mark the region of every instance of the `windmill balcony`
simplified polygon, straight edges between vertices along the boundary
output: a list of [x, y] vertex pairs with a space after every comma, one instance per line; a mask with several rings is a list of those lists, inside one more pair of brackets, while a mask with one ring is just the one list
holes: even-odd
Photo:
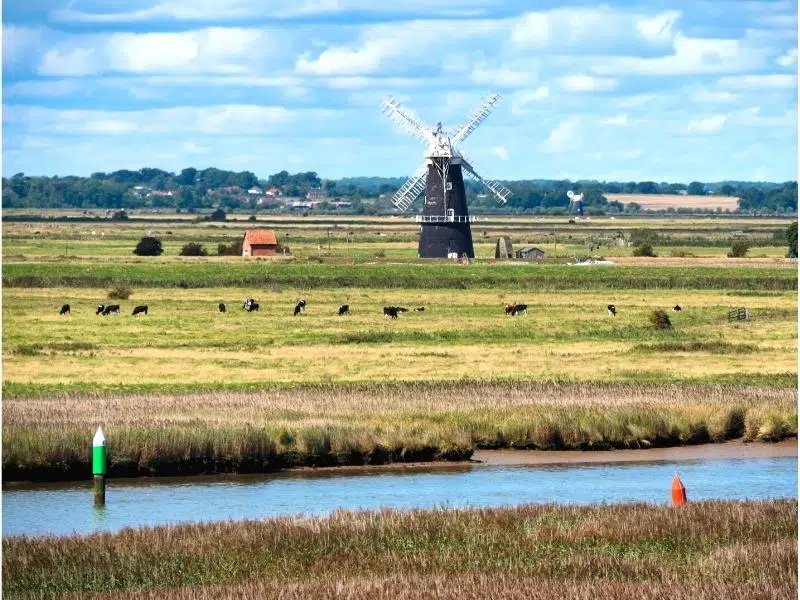
[[477, 220], [476, 216], [468, 215], [469, 216], [461, 215], [416, 215], [416, 223], [471, 223]]

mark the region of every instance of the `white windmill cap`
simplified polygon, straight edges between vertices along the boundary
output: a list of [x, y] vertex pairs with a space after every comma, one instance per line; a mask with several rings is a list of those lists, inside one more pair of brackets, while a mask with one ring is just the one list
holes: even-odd
[[572, 190], [568, 190], [570, 191], [567, 191], [567, 195], [570, 199], [571, 198], [575, 195], [573, 191]]

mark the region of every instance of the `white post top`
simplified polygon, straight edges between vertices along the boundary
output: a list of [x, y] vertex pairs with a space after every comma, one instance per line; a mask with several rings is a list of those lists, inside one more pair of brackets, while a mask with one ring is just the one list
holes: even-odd
[[106, 445], [106, 439], [103, 432], [101, 425], [97, 430], [94, 436], [93, 441], [93, 446], [101, 446]]

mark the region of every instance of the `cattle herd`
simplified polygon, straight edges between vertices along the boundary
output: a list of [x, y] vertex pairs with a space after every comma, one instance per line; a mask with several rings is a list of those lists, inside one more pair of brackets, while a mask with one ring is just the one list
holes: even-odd
[[[519, 314], [527, 316], [528, 304], [511, 303], [504, 306], [505, 315], [515, 316]], [[399, 306], [387, 306], [382, 308], [384, 318], [397, 319], [400, 313], [409, 312], [409, 309]], [[106, 316], [114, 313], [119, 314], [121, 307], [117, 304], [104, 305], [99, 303], [94, 314]], [[241, 307], [248, 312], [259, 311], [260, 304], [253, 298], [246, 298]], [[304, 312], [307, 305], [305, 299], [300, 299], [295, 306], [293, 315], [296, 317]], [[148, 305], [140, 305], [133, 308], [132, 316], [143, 314], [148, 315]], [[343, 304], [338, 307], [338, 316], [350, 315], [350, 305]], [[615, 317], [617, 313], [615, 304], [607, 304], [608, 316]], [[71, 308], [69, 304], [62, 304], [59, 315], [71, 314]], [[218, 303], [218, 310], [221, 314], [227, 312], [225, 303]], [[414, 313], [426, 311], [424, 305], [413, 308]], [[675, 305], [672, 310], [676, 312], [682, 311], [681, 305]]]

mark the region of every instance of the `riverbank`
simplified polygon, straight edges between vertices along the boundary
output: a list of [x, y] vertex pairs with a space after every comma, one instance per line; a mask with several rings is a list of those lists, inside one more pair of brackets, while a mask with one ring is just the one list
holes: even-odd
[[12, 538], [3, 541], [3, 594], [6, 599], [96, 593], [105, 598], [235, 598], [279, 595], [283, 598], [328, 597], [368, 598], [379, 597], [427, 598], [528, 597], [618, 598], [622, 592], [638, 598], [795, 598], [797, 593], [797, 502], [791, 499], [760, 502], [693, 502], [679, 509], [640, 504], [580, 507], [544, 505], [499, 509], [484, 509], [341, 512], [318, 518], [302, 517], [134, 529], [118, 533], [64, 538]]
[[267, 473], [289, 468], [358, 466], [394, 463], [468, 460], [476, 449], [577, 450], [651, 449], [741, 439], [745, 441], [777, 441], [797, 436], [796, 389], [707, 385], [523, 382], [392, 383], [355, 386], [321, 385], [247, 393], [239, 392], [155, 396], [67, 395], [32, 398], [5, 398], [3, 404], [3, 481], [85, 480], [90, 477], [88, 446], [97, 424], [103, 426], [109, 443], [109, 478], [227, 473]]

